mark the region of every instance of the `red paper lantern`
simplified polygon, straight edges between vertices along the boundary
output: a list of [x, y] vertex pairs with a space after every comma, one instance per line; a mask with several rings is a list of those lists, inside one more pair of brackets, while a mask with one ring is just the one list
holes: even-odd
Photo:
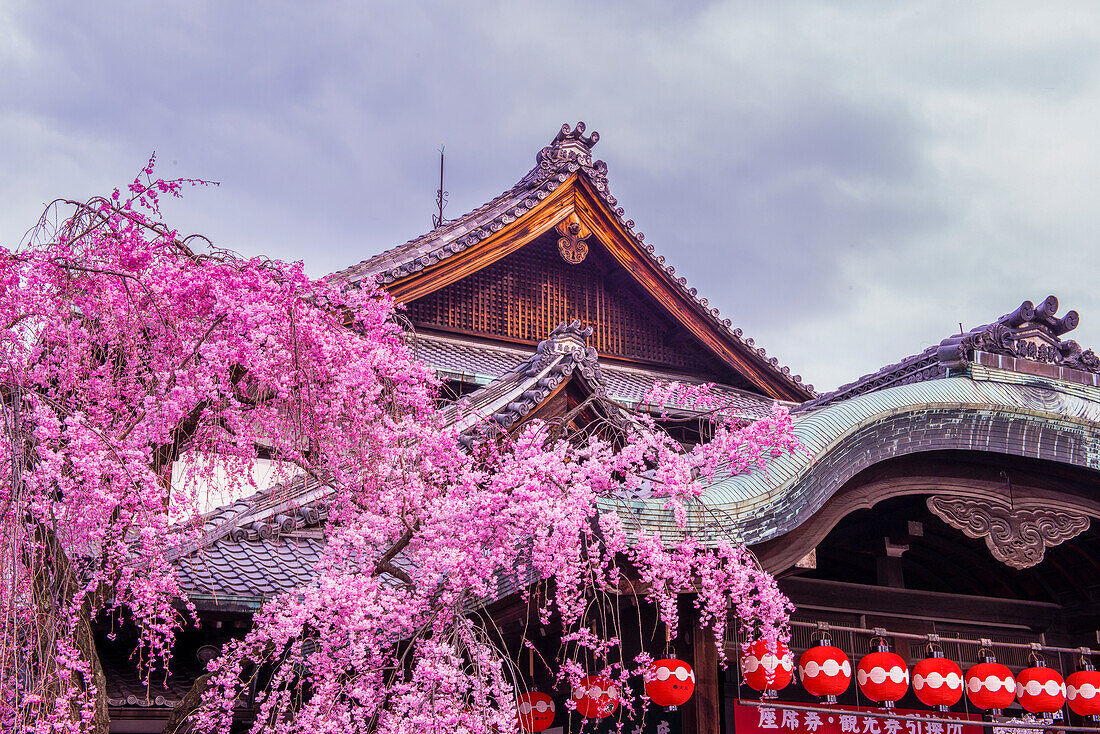
[[845, 653], [833, 644], [828, 638], [824, 638], [818, 645], [807, 650], [800, 658], [798, 666], [799, 678], [804, 688], [812, 695], [825, 699], [825, 703], [836, 703], [836, 697], [845, 692], [850, 684], [852, 675], [851, 663]]
[[1010, 706], [1015, 699], [1016, 689], [1016, 681], [1008, 667], [995, 661], [995, 658], [989, 657], [973, 666], [967, 672], [965, 678], [968, 699], [978, 708], [1000, 715], [1001, 710]]
[[1034, 714], [1052, 713], [1061, 709], [1066, 702], [1067, 692], [1065, 681], [1057, 671], [1041, 665], [1023, 669], [1017, 676], [1017, 697], [1022, 707], [1027, 711]]
[[689, 663], [676, 659], [659, 659], [651, 664], [645, 676], [645, 693], [656, 705], [675, 708], [689, 700], [695, 688], [695, 675]]
[[932, 657], [919, 661], [912, 670], [912, 682], [914, 693], [921, 702], [928, 706], [938, 707], [941, 711], [945, 711], [961, 699], [964, 687], [962, 671], [956, 663], [944, 657], [937, 651]]
[[527, 732], [540, 732], [550, 727], [555, 717], [555, 706], [551, 697], [543, 692], [532, 691], [518, 696], [517, 701], [518, 716], [520, 729]]
[[741, 664], [744, 681], [753, 689], [764, 692], [764, 698], [775, 698], [777, 691], [787, 686], [792, 681], [794, 664], [792, 655], [788, 647], [780, 641], [775, 642], [774, 652], [769, 651], [766, 641], [762, 639], [755, 642], [744, 651], [741, 658]]
[[617, 683], [606, 676], [590, 675], [581, 679], [572, 694], [578, 713], [587, 718], [604, 718], [611, 715], [618, 708], [620, 700], [619, 687]]
[[876, 651], [870, 653], [862, 658], [857, 669], [857, 681], [861, 691], [871, 700], [881, 704], [886, 708], [893, 708], [895, 702], [904, 696], [908, 689], [909, 681], [909, 672], [903, 659], [895, 653], [889, 652], [884, 642], [876, 646]]
[[1083, 669], [1071, 674], [1066, 680], [1067, 701], [1070, 709], [1075, 713], [1081, 716], [1090, 716], [1096, 719], [1100, 714], [1100, 671], [1095, 670], [1092, 665], [1086, 664]]

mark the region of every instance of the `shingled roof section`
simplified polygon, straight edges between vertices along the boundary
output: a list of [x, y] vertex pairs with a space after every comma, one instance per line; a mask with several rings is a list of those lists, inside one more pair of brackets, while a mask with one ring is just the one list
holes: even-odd
[[[479, 343], [455, 337], [418, 333], [412, 339], [412, 347], [417, 357], [433, 368], [440, 379], [485, 386], [503, 377], [531, 359], [531, 350]], [[643, 400], [656, 384], [676, 382], [687, 385], [700, 385], [706, 382], [692, 376], [652, 369], [599, 362], [600, 373], [609, 398], [629, 408], [645, 409]], [[711, 383], [711, 391], [730, 412], [745, 420], [756, 420], [770, 415], [776, 401], [729, 385]], [[678, 396], [664, 408], [689, 411], [692, 407]]]
[[[581, 376], [592, 394], [605, 399], [608, 406], [606, 385], [595, 349], [586, 345], [586, 340], [592, 333], [592, 327], [583, 327], [579, 321], [561, 324], [552, 331], [549, 338], [539, 343], [534, 354], [494, 381], [444, 409], [444, 421], [464, 432], [478, 429], [486, 420], [500, 429], [507, 430], [521, 421], [575, 373]], [[623, 417], [617, 413], [610, 418], [619, 419]]]
[[597, 131], [585, 137], [585, 124], [579, 121], [574, 129], [565, 123], [553, 140], [536, 155], [536, 165], [510, 189], [474, 210], [423, 235], [333, 274], [333, 278], [350, 283], [373, 279], [382, 287], [399, 281], [466, 250], [526, 215], [573, 174], [582, 176], [607, 205], [607, 209], [633, 240], [639, 249], [653, 261], [670, 284], [687, 296], [696, 309], [743, 346], [758, 362], [806, 395], [816, 395], [811, 384], [803, 384], [801, 375], [794, 375], [774, 357], [768, 357], [764, 348], [758, 347], [715, 308], [681, 277], [676, 276], [675, 268], [666, 264], [665, 256], [656, 254], [654, 246], [644, 242], [645, 233], [635, 231], [633, 220], [627, 218], [609, 188], [606, 162], [592, 159], [591, 148], [600, 140]]

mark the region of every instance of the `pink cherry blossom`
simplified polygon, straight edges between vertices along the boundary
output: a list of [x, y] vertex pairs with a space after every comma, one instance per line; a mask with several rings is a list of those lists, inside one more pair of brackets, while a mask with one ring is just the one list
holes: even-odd
[[[484, 734], [513, 728], [519, 675], [485, 617], [484, 605], [509, 587], [566, 630], [558, 676], [564, 691], [590, 673], [620, 681], [628, 714], [647, 702], [630, 698], [628, 684], [653, 657], [623, 661], [617, 630], [592, 616], [595, 600], [620, 588], [627, 568], [673, 634], [678, 627], [677, 598], [691, 593], [701, 622], [720, 644], [730, 619], [772, 638], [783, 636], [790, 605], [748, 550], [734, 542], [694, 537], [688, 511], [716, 477], [760, 469], [770, 456], [797, 449], [785, 410], [745, 426], [705, 387], [656, 386], [649, 402], [661, 407], [676, 393], [709, 414], [712, 439], [686, 450], [645, 413], [634, 416], [620, 437], [560, 436], [534, 420], [513, 436], [481, 431], [472, 448], [444, 421], [436, 403], [438, 383], [403, 340], [392, 299], [375, 287], [348, 288], [306, 277], [301, 265], [238, 257], [183, 237], [160, 222], [159, 198], [202, 182], [156, 180], [152, 159], [128, 190], [82, 204], [57, 202], [24, 249], [0, 252], [0, 386], [8, 441], [0, 442], [0, 466], [11, 469], [0, 489], [0, 719], [5, 731], [72, 732], [102, 730], [104, 692], [95, 685], [96, 663], [83, 639], [91, 619], [114, 618], [141, 631], [138, 665], [144, 673], [167, 666], [178, 631], [198, 619], [176, 580], [173, 559], [200, 539], [201, 486], [220, 480], [239, 495], [250, 492], [254, 462], [273, 458], [277, 481], [304, 473], [327, 487], [326, 544], [313, 583], [270, 600], [256, 615], [252, 629], [209, 664], [212, 678], [192, 723], [196, 731], [229, 732], [237, 698], [259, 665], [271, 681], [258, 692], [255, 731], [296, 733], [457, 731]], [[621, 496], [646, 488], [677, 530], [665, 537], [634, 522]], [[171, 464], [185, 454], [195, 469], [184, 487], [169, 483]]]

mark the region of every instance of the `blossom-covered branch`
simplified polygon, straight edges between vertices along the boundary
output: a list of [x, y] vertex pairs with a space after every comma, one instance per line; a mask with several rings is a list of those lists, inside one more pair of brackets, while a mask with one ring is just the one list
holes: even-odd
[[[626, 583], [675, 631], [681, 595], [689, 594], [719, 643], [731, 614], [770, 637], [782, 636], [789, 605], [746, 549], [730, 541], [694, 537], [686, 519], [711, 479], [752, 469], [772, 454], [795, 449], [784, 410], [750, 426], [714, 410], [709, 440], [687, 449], [644, 413], [609, 431], [564, 431], [533, 420], [513, 436], [471, 429], [462, 437], [437, 408], [437, 381], [405, 344], [390, 297], [373, 287], [345, 288], [308, 278], [300, 267], [198, 247], [159, 221], [159, 198], [199, 182], [156, 180], [151, 162], [128, 191], [81, 204], [21, 251], [0, 252], [0, 379], [8, 438], [0, 448], [0, 464], [12, 470], [0, 487], [0, 722], [29, 731], [105, 731], [104, 681], [90, 630], [94, 620], [114, 619], [141, 631], [136, 661], [143, 672], [167, 668], [177, 632], [198, 616], [179, 585], [173, 560], [200, 541], [204, 491], [214, 484], [235, 497], [249, 493], [256, 461], [272, 460], [277, 483], [305, 474], [326, 493], [325, 545], [310, 584], [270, 600], [255, 617], [252, 629], [215, 658], [187, 705], [203, 700], [189, 722], [199, 731], [229, 732], [242, 690], [259, 680], [254, 730], [280, 732], [504, 731], [514, 727], [518, 673], [484, 609], [506, 589], [527, 597], [541, 619], [563, 629], [558, 679], [573, 685], [583, 673], [582, 657], [624, 682], [648, 661], [625, 659], [615, 626], [597, 619], [603, 599]], [[666, 538], [635, 526], [623, 497], [644, 488], [669, 515], [677, 532]], [[181, 459], [189, 465], [185, 482], [168, 475]]]

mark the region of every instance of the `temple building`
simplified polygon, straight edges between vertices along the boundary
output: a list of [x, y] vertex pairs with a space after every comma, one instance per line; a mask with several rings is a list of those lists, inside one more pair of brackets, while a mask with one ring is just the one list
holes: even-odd
[[[1100, 358], [1066, 337], [1079, 323], [1076, 311], [1061, 314], [1053, 295], [1037, 305], [1013, 293], [991, 307], [989, 322], [823, 395], [760, 347], [691, 287], [639, 232], [611, 193], [607, 165], [592, 158], [598, 134], [564, 125], [516, 184], [484, 205], [419, 237], [334, 274], [348, 285], [376, 281], [404, 305], [410, 344], [443, 381], [446, 419], [466, 429], [485, 416], [506, 432], [534, 419], [614, 425], [622, 411], [646, 409], [644, 398], [655, 382], [714, 383], [714, 391], [747, 421], [770, 413], [777, 402], [791, 410], [804, 452], [778, 457], [763, 471], [721, 479], [706, 489], [690, 519], [696, 536], [746, 542], [793, 602], [792, 660], [827, 638], [848, 655], [853, 681], [831, 709], [796, 679], [764, 707], [739, 666], [743, 641], [729, 633], [727, 667], [720, 666], [713, 642], [688, 617], [668, 647], [695, 670], [695, 694], [675, 712], [653, 707], [644, 721], [623, 723], [623, 732], [764, 734], [765, 730], [835, 734], [976, 734], [996, 719], [964, 697], [944, 713], [921, 703], [910, 685], [891, 710], [877, 707], [857, 685], [856, 664], [883, 642], [910, 668], [937, 649], [965, 670], [990, 654], [1017, 673], [1037, 659], [1068, 677], [1100, 646], [1100, 539], [1090, 521], [1100, 515]], [[324, 539], [325, 488], [305, 482], [266, 490], [217, 509], [207, 517], [203, 541], [180, 555], [177, 566], [204, 623], [181, 638], [177, 672], [159, 690], [148, 690], [106, 654], [113, 731], [156, 731], [220, 643], [241, 630], [266, 598], [307, 582]], [[504, 589], [490, 609], [511, 649], [529, 627], [528, 610], [513, 589]], [[567, 691], [555, 691], [548, 671], [533, 662], [523, 665], [531, 686], [552, 694], [558, 703], [554, 727], [576, 732], [580, 719], [566, 710]], [[678, 419], [668, 425], [685, 444], [698, 440], [706, 425], [689, 405], [672, 406]], [[660, 503], [631, 498], [631, 514], [647, 528], [668, 526]], [[1058, 729], [1093, 725], [1063, 706]], [[655, 630], [651, 613], [638, 610], [639, 638]], [[552, 631], [535, 644], [552, 659]], [[1014, 721], [1025, 713], [1015, 702], [1000, 715]], [[612, 731], [615, 717], [595, 730]]]

